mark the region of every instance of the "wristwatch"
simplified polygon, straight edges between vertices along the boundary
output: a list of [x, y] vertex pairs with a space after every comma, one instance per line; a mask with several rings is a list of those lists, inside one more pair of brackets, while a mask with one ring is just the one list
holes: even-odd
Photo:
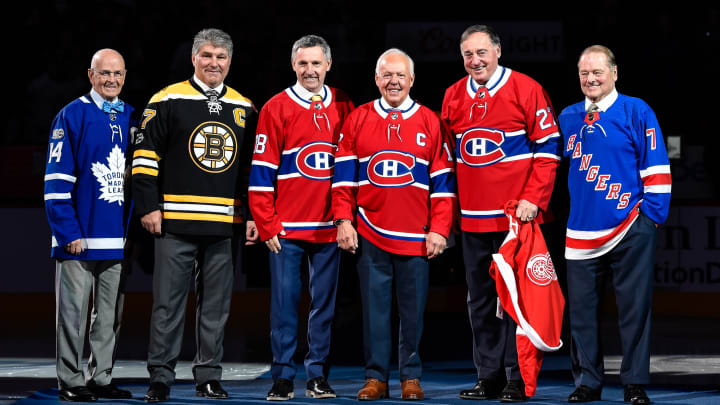
[[342, 218], [340, 219], [335, 219], [333, 222], [334, 226], [338, 227], [342, 223], [346, 221], [351, 221], [348, 219]]

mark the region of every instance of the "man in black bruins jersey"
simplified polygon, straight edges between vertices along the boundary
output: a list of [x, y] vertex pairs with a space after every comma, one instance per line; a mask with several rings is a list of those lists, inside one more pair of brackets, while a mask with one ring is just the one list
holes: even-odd
[[204, 29], [195, 36], [192, 49], [192, 61], [195, 73], [191, 79], [168, 86], [153, 96], [144, 112], [133, 158], [132, 181], [133, 199], [143, 227], [155, 236], [155, 257], [153, 281], [153, 298], [147, 366], [150, 376], [150, 386], [145, 396], [145, 402], [159, 402], [169, 400], [170, 386], [176, 377], [174, 369], [181, 349], [185, 310], [190, 283], [194, 278], [196, 295], [196, 333], [197, 351], [192, 368], [198, 396], [216, 399], [229, 398], [220, 384], [224, 329], [229, 313], [233, 282], [232, 237], [235, 226], [243, 222], [241, 196], [245, 192], [241, 188], [243, 142], [246, 130], [252, 137], [256, 113], [251, 101], [223, 83], [231, 64], [233, 45], [229, 35], [219, 29]]

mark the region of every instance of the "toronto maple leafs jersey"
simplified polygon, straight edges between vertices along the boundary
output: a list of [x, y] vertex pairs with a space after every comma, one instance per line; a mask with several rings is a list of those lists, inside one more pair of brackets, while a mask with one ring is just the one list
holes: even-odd
[[141, 216], [158, 209], [162, 210], [162, 230], [170, 233], [198, 235], [232, 236], [234, 225], [244, 221], [242, 197], [246, 191], [241, 185], [241, 173], [249, 158], [249, 151], [243, 144], [246, 127], [253, 132], [254, 108], [250, 100], [224, 84], [215, 95], [206, 95], [207, 89], [195, 78], [166, 87], [152, 97], [143, 113], [140, 131], [133, 155], [132, 182], [133, 199], [137, 213]]
[[469, 76], [457, 82], [446, 90], [443, 102], [441, 117], [451, 130], [455, 139], [457, 167], [458, 197], [461, 210], [461, 230], [473, 232], [491, 232], [508, 230], [508, 224], [503, 209], [506, 201], [524, 199], [538, 206], [539, 212], [536, 220], [541, 223], [547, 210], [554, 183], [556, 170], [560, 160], [560, 136], [550, 100], [543, 88], [530, 77], [499, 65], [485, 86], [480, 86]]
[[342, 123], [354, 107], [347, 95], [340, 90], [324, 86], [319, 94], [320, 100], [311, 101], [312, 94], [297, 83], [271, 98], [260, 112], [250, 177], [249, 198], [250, 209], [257, 226], [261, 240], [267, 240], [284, 230], [286, 235], [280, 237], [328, 244], [335, 241], [337, 231], [333, 224], [330, 192], [332, 181], [335, 151]]
[[[132, 107], [124, 104], [124, 111], [107, 113], [96, 105], [89, 93], [69, 103], [56, 115], [51, 128], [44, 181], [44, 198], [47, 217], [52, 233], [51, 257], [59, 259], [93, 260], [122, 259], [127, 226], [127, 212], [124, 199], [124, 177], [126, 166], [126, 151], [130, 134]], [[64, 251], [64, 246], [80, 238], [85, 249], [78, 257]]]
[[435, 232], [447, 238], [452, 225], [455, 205], [454, 166], [447, 135], [437, 115], [426, 107], [420, 105], [408, 97], [398, 108], [392, 108], [382, 98], [365, 104], [352, 112], [344, 123], [335, 157], [335, 170], [332, 187], [332, 206], [334, 218], [356, 219], [358, 232], [377, 247], [390, 253], [419, 256], [428, 256], [425, 241], [428, 232]]
[[638, 215], [638, 209], [659, 225], [667, 218], [671, 194], [671, 181], [670, 166], [661, 131], [655, 114], [643, 100], [623, 95], [614, 91], [597, 103], [600, 112], [585, 113], [590, 103], [588, 100], [572, 105], [563, 110], [559, 117], [559, 121], [564, 142], [564, 157], [569, 160], [568, 184], [570, 199], [570, 211], [567, 225], [566, 248], [566, 258], [576, 260], [597, 257], [609, 251], [622, 239]]

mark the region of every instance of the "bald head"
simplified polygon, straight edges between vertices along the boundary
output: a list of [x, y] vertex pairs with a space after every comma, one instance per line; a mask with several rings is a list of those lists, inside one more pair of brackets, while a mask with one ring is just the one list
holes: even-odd
[[113, 100], [119, 95], [123, 85], [126, 72], [124, 60], [120, 53], [112, 49], [101, 49], [94, 54], [91, 60], [91, 66], [88, 70], [88, 76], [94, 90], [102, 97], [107, 100]]

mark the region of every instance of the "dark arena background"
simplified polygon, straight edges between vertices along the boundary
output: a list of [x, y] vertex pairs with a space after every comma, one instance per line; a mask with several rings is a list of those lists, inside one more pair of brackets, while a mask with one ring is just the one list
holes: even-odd
[[[86, 74], [93, 51], [110, 46], [124, 55], [128, 72], [121, 98], [140, 110], [157, 90], [192, 76], [190, 48], [193, 35], [202, 28], [219, 27], [232, 35], [235, 47], [227, 83], [253, 101], [258, 109], [274, 94], [296, 82], [290, 66], [290, 47], [299, 36], [312, 33], [323, 36], [332, 47], [333, 63], [325, 84], [344, 89], [358, 106], [379, 96], [373, 77], [377, 57], [389, 47], [400, 47], [414, 58], [416, 78], [410, 97], [439, 112], [445, 89], [466, 74], [459, 51], [459, 34], [472, 23], [493, 25], [502, 36], [501, 64], [531, 76], [548, 91], [556, 112], [582, 99], [576, 65], [580, 51], [591, 44], [604, 44], [614, 51], [618, 64], [618, 91], [644, 99], [656, 112], [670, 156], [673, 183], [670, 216], [659, 232], [656, 258], [649, 395], [655, 404], [720, 404], [720, 167], [717, 163], [720, 137], [717, 124], [719, 7], [690, 1], [659, 4], [612, 0], [599, 2], [404, 2], [149, 1], [127, 0], [83, 1], [37, 1], [19, 2], [3, 13], [6, 42], [4, 109], [0, 134], [0, 207], [2, 280], [0, 284], [0, 403], [54, 403], [57, 399], [54, 360], [54, 264], [50, 257], [50, 233], [43, 206], [43, 178], [50, 123], [61, 107], [91, 89]], [[462, 256], [458, 247], [452, 247], [433, 263], [421, 355], [425, 363], [426, 403], [459, 403], [457, 392], [475, 383]], [[232, 308], [225, 335], [225, 382], [234, 403], [262, 403], [270, 386], [269, 277], [266, 246], [248, 246], [238, 252]], [[151, 298], [152, 261], [151, 238], [135, 240], [142, 248], [131, 259], [115, 382], [133, 392], [135, 399], [114, 402], [140, 402], [147, 387], [146, 357]], [[341, 396], [335, 402], [350, 403], [364, 380], [360, 299], [352, 256], [344, 255], [333, 332], [331, 383]], [[573, 387], [569, 358], [569, 324], [565, 319], [562, 350], [546, 355], [535, 403], [565, 403]], [[606, 373], [605, 401], [623, 402], [619, 374], [620, 346], [614, 297], [607, 289], [602, 326]], [[549, 246], [561, 284], [565, 289], [564, 236], [568, 207], [565, 165], [560, 168], [551, 204], [557, 219], [550, 226]], [[194, 355], [194, 299], [188, 303], [184, 345], [171, 403], [209, 402], [193, 396], [189, 363]], [[300, 367], [307, 347], [304, 328], [308, 301], [303, 296], [297, 358]], [[313, 402], [303, 397], [304, 373], [299, 367], [296, 402]], [[391, 396], [399, 398], [397, 372], [391, 375]]]

